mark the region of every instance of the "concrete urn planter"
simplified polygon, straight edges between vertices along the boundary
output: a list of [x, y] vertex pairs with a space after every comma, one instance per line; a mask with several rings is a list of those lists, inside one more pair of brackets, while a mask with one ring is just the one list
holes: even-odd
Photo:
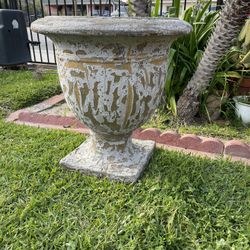
[[142, 141], [131, 139], [132, 132], [148, 120], [158, 105], [164, 88], [166, 73], [168, 51], [171, 44], [178, 36], [187, 34], [192, 30], [190, 25], [177, 19], [145, 18], [124, 18], [80, 17], [46, 17], [32, 23], [31, 30], [44, 34], [51, 38], [55, 45], [56, 51], [58, 71], [61, 85], [66, 101], [78, 119], [91, 129], [91, 136], [80, 146], [59, 162], [69, 168], [79, 170], [87, 174], [110, 177], [109, 178], [127, 182], [135, 182], [138, 178], [151, 156], [155, 145], [154, 141]]

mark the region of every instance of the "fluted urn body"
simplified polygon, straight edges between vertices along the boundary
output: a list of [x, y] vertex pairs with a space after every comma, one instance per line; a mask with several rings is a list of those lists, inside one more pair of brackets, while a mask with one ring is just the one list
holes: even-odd
[[130, 140], [132, 132], [148, 120], [157, 107], [163, 93], [166, 76], [168, 51], [172, 41], [179, 36], [191, 32], [191, 27], [186, 23], [176, 19], [157, 19], [153, 18], [133, 19], [127, 18], [47, 17], [32, 23], [32, 29], [37, 32], [43, 33], [51, 38], [55, 44], [58, 70], [61, 85], [66, 101], [78, 119], [90, 128], [92, 132], [90, 138], [77, 149], [61, 160], [61, 164], [71, 168], [80, 170], [86, 173], [101, 176], [107, 176], [114, 179], [130, 182], [136, 181], [152, 154], [155, 142], [147, 141]]

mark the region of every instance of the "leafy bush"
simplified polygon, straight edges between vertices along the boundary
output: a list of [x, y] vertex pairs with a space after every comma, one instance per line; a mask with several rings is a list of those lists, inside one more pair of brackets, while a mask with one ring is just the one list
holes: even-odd
[[201, 99], [201, 112], [206, 114], [210, 120], [210, 113], [207, 109], [207, 98], [210, 96], [215, 94], [220, 97], [221, 101], [221, 105], [220, 110], [225, 117], [230, 118], [234, 117], [234, 102], [231, 97], [238, 95], [238, 87], [243, 77], [250, 75], [250, 66], [249, 62], [250, 52], [250, 20], [247, 20], [240, 34], [238, 39], [235, 39], [234, 44], [230, 49], [225, 55], [218, 65], [217, 69], [208, 89], [204, 93]]

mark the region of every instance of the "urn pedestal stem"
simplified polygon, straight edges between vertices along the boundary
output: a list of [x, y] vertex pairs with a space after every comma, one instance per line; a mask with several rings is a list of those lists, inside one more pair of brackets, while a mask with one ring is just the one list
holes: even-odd
[[135, 183], [143, 171], [153, 153], [155, 142], [145, 140], [145, 141], [133, 139], [131, 137], [118, 141], [113, 141], [97, 138], [95, 136], [91, 135], [87, 140], [76, 149], [60, 161], [60, 164], [72, 170], [79, 170], [88, 175], [95, 175], [99, 177], [110, 177], [108, 178], [131, 183]]

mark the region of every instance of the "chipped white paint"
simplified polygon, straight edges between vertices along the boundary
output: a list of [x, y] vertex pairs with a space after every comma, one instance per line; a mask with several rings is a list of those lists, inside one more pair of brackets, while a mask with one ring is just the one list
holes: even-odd
[[[74, 169], [80, 169], [84, 172], [132, 182], [136, 181], [153, 151], [154, 143], [146, 142], [138, 142], [132, 143], [130, 138], [132, 131], [147, 121], [158, 105], [163, 92], [166, 76], [166, 70], [168, 49], [171, 43], [177, 36], [189, 32], [190, 28], [187, 24], [179, 20], [146, 19], [142, 28], [143, 19], [78, 18], [46, 18], [33, 23], [32, 29], [47, 35], [54, 41], [56, 49], [58, 70], [61, 84], [67, 103], [77, 117], [93, 131], [91, 138], [83, 143], [81, 147], [62, 160], [62, 164]], [[66, 27], [67, 19], [73, 28]], [[112, 34], [110, 30], [110, 24], [114, 29]], [[100, 28], [100, 19], [104, 25]], [[92, 30], [87, 24], [91, 24]]]
[[[67, 102], [75, 113], [77, 117], [95, 132], [107, 135], [112, 134], [118, 135], [129, 134], [147, 120], [158, 105], [164, 87], [167, 56], [166, 40], [152, 43], [148, 43], [143, 40], [133, 38], [127, 39], [116, 39], [115, 42], [110, 38], [100, 43], [99, 39], [86, 38], [80, 43], [75, 45], [68, 42], [56, 43], [58, 67], [60, 74], [60, 80]], [[78, 51], [84, 51], [84, 55], [79, 55]], [[114, 51], [122, 55], [120, 59]], [[137, 49], [141, 46], [141, 52]], [[128, 41], [132, 44], [127, 46]]]

